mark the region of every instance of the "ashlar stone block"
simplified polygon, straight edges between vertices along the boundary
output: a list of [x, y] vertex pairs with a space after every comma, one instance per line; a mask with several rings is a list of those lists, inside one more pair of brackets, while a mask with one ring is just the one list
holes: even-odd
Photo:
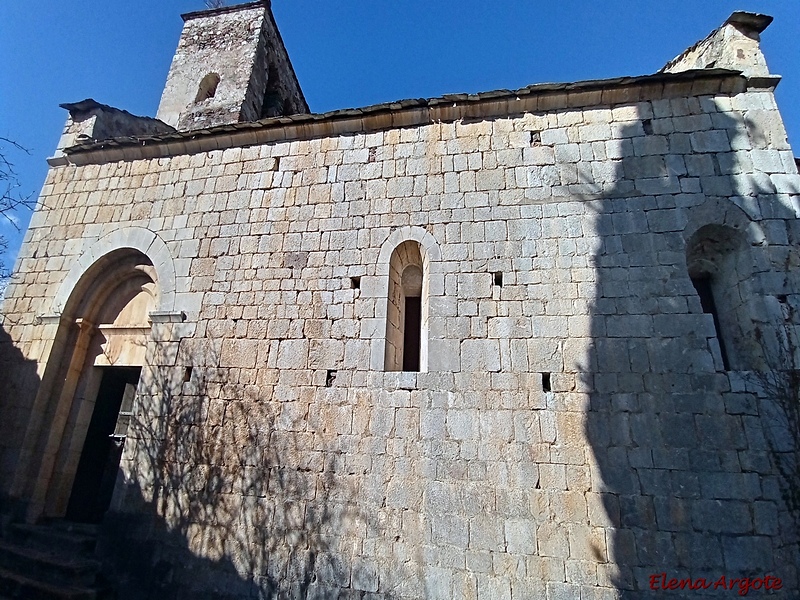
[[500, 349], [497, 340], [492, 340], [468, 339], [461, 342], [461, 370], [468, 372], [495, 372], [500, 370]]

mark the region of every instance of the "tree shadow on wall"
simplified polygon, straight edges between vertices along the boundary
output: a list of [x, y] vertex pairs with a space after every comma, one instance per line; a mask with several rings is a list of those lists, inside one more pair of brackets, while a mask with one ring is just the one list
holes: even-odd
[[[786, 194], [780, 195], [768, 175], [756, 171], [735, 149], [763, 149], [762, 158], [778, 156], [768, 151], [774, 140], [756, 126], [759, 110], [746, 114], [747, 124], [709, 97], [642, 102], [635, 118], [616, 131], [613, 188], [588, 203], [595, 215], [596, 252], [593, 257], [595, 300], [590, 308], [592, 348], [586, 364], [580, 365], [585, 387], [591, 391], [585, 430], [591, 447], [593, 491], [600, 492], [605, 515], [593, 524], [604, 528], [609, 555], [598, 569], [598, 583], [615, 588], [619, 597], [630, 600], [664, 595], [650, 587], [650, 576], [666, 572], [668, 578], [761, 577], [768, 574], [784, 579], [784, 591], [797, 589], [795, 533], [781, 500], [781, 485], [764, 422], [764, 409], [738, 372], [726, 372], [765, 368], [758, 358], [724, 366], [712, 316], [705, 313], [687, 266], [687, 234], [706, 225], [722, 226], [751, 241], [758, 226], [771, 237], [754, 246], [749, 240], [736, 264], [752, 269], [752, 278], [724, 283], [740, 291], [741, 303], [720, 318], [742, 329], [723, 343], [746, 346], [747, 331], [775, 331], [773, 299], [779, 295], [796, 301], [798, 291], [785, 271], [798, 242], [800, 229], [779, 220], [796, 218]], [[703, 593], [727, 596], [732, 592], [712, 589]], [[753, 323], [737, 322], [746, 312]], [[592, 173], [583, 180], [591, 188]]]
[[3, 520], [0, 524], [0, 537], [9, 521], [22, 519], [24, 512], [24, 505], [17, 499], [12, 499], [9, 494], [20, 456], [32, 403], [40, 382], [36, 361], [27, 359], [14, 343], [6, 328], [16, 325], [0, 313], [0, 510], [0, 516]]
[[[168, 366], [145, 367], [139, 389], [137, 413], [131, 425], [121, 472], [130, 478], [118, 482], [112, 507], [103, 524], [99, 553], [107, 566], [108, 578], [116, 583], [120, 600], [156, 599], [160, 600], [258, 598], [355, 598], [377, 589], [377, 573], [366, 567], [353, 566], [343, 532], [366, 521], [353, 502], [355, 491], [337, 482], [336, 472], [341, 462], [336, 452], [312, 451], [323, 444], [303, 427], [307, 414], [294, 421], [287, 420], [271, 397], [272, 385], [248, 380], [248, 372], [218, 368], [213, 342], [194, 347], [193, 368]], [[173, 346], [156, 344], [148, 364], [175, 363]], [[231, 370], [241, 378], [232, 382]]]

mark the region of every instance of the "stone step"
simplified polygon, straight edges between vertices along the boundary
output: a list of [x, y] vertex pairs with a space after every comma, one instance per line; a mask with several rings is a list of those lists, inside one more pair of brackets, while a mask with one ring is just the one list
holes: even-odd
[[14, 599], [29, 600], [98, 600], [98, 595], [95, 590], [69, 586], [55, 585], [34, 580], [19, 574], [0, 568], [0, 594]]
[[60, 527], [40, 526], [24, 524], [11, 524], [8, 529], [8, 541], [14, 544], [44, 551], [55, 552], [63, 552], [64, 554], [88, 557], [92, 556], [96, 545], [96, 535], [73, 531]]
[[79, 523], [63, 520], [52, 520], [44, 523], [44, 526], [48, 528], [75, 534], [96, 537], [99, 531], [99, 524]]
[[63, 584], [78, 586], [94, 586], [101, 566], [98, 561], [71, 555], [67, 555], [16, 545], [0, 540], [0, 567], [26, 576], [37, 580], [56, 585]]

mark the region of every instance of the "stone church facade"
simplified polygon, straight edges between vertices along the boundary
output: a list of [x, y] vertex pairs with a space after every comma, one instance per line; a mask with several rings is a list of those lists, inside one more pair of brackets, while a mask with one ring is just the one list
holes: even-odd
[[120, 598], [356, 598], [599, 599], [651, 597], [660, 578], [781, 577], [785, 598], [797, 588], [795, 511], [782, 472], [792, 448], [764, 375], [792, 372], [800, 295], [800, 178], [772, 92], [780, 79], [769, 71], [758, 43], [770, 17], [736, 12], [721, 27], [654, 75], [406, 101], [311, 115], [266, 1], [188, 14], [156, 119], [142, 118], [89, 100], [65, 106], [70, 114], [7, 291], [0, 336], [0, 490], [3, 524], [61, 519], [102, 523], [99, 554]]

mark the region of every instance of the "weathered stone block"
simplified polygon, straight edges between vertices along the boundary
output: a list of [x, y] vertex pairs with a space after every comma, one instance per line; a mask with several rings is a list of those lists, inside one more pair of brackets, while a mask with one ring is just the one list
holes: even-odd
[[288, 369], [306, 366], [308, 362], [309, 342], [306, 340], [284, 340], [279, 343], [276, 367], [284, 369]]
[[478, 411], [474, 410], [467, 410], [451, 409], [447, 411], [446, 420], [447, 432], [450, 437], [459, 440], [477, 439], [479, 431], [479, 424]]
[[475, 340], [466, 340], [461, 343], [461, 354], [460, 361], [462, 370], [468, 372], [494, 372], [500, 370], [500, 352], [499, 345], [496, 340]]
[[746, 503], [729, 500], [699, 500], [694, 503], [692, 511], [692, 521], [696, 531], [708, 531], [732, 534], [743, 534], [752, 532], [753, 526], [751, 515]]
[[225, 339], [222, 344], [222, 351], [220, 357], [220, 366], [225, 367], [253, 368], [256, 364], [256, 359], [258, 355], [259, 342], [256, 340], [234, 339]]
[[505, 538], [507, 551], [511, 553], [524, 554], [534, 554], [536, 551], [536, 526], [531, 520], [510, 520], [505, 522]]
[[768, 572], [774, 568], [773, 550], [770, 538], [763, 536], [749, 536], [747, 537], [726, 537], [722, 539], [725, 568], [734, 572]]

